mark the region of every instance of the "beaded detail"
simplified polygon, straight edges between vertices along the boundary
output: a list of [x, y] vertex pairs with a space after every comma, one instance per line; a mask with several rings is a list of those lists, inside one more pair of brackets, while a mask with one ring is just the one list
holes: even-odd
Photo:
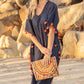
[[55, 31], [55, 28], [53, 28], [53, 31]]
[[28, 34], [27, 30], [26, 32], [25, 30], [25, 34]]
[[31, 54], [29, 51], [29, 56]]
[[33, 34], [30, 35], [33, 36]]
[[55, 31], [55, 34], [57, 34], [57, 31]]
[[33, 74], [31, 74], [31, 76], [32, 78]]
[[30, 56], [29, 58], [28, 58], [30, 62], [31, 60]]
[[57, 44], [56, 44], [53, 46], [57, 47]]
[[60, 51], [58, 51], [58, 54], [60, 54]]
[[44, 31], [45, 32], [47, 32], [46, 28]]
[[53, 23], [51, 23], [50, 26], [53, 26]]
[[60, 63], [60, 60], [57, 62]]
[[49, 22], [45, 21], [44, 24], [47, 24]]
[[48, 27], [45, 29], [49, 29], [49, 27]]
[[31, 47], [32, 48], [34, 48], [33, 44]]
[[60, 59], [60, 55], [58, 58]]

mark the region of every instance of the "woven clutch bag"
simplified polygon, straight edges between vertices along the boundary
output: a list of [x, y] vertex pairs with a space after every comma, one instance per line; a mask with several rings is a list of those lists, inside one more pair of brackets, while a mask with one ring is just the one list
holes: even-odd
[[51, 57], [50, 61], [51, 59], [51, 63], [49, 65], [45, 66], [44, 67], [43, 60], [43, 59], [36, 61], [32, 62], [31, 65], [32, 63], [32, 67], [34, 74], [35, 78], [37, 81], [40, 80], [51, 78], [57, 76], [59, 76], [59, 73], [57, 69], [56, 57]]

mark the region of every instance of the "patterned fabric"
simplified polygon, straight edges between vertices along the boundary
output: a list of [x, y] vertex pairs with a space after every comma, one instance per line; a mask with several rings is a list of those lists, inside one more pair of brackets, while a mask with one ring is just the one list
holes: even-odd
[[59, 75], [59, 73], [57, 69], [56, 57], [55, 59], [55, 57], [51, 57], [51, 61], [50, 59], [51, 63], [46, 66], [44, 66], [43, 61], [43, 59], [36, 61], [32, 62], [32, 66], [35, 77], [37, 81], [40, 80], [41, 80], [54, 77]]

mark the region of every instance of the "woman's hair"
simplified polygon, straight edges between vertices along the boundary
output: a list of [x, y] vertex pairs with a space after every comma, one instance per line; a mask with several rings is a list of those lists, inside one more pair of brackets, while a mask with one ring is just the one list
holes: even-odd
[[[39, 2], [39, 0], [30, 0], [28, 10], [27, 14], [27, 18], [32, 19], [35, 14], [35, 10]], [[48, 1], [49, 1], [50, 0], [48, 0]]]
[[38, 2], [38, 0], [31, 0], [29, 4], [27, 15], [28, 18], [31, 19], [32, 19], [35, 14], [35, 10], [37, 6]]

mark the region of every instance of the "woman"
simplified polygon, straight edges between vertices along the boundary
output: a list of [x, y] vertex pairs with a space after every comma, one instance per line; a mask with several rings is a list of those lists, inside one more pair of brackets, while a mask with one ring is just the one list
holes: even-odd
[[[56, 4], [50, 1], [46, 0], [32, 0], [30, 3], [30, 5], [28, 9], [28, 19], [26, 21], [26, 25], [25, 30], [26, 34], [30, 35], [30, 39], [32, 40], [30, 52], [30, 61], [34, 61], [42, 59], [44, 59], [44, 64], [46, 65], [50, 63], [50, 58], [51, 56], [55, 56], [57, 60], [57, 65], [59, 65], [60, 57], [60, 45], [58, 37], [59, 35], [57, 28], [57, 25], [59, 21], [57, 8]], [[34, 75], [32, 76], [32, 80], [31, 84], [51, 84], [53, 78], [48, 79], [39, 81], [36, 81]]]

